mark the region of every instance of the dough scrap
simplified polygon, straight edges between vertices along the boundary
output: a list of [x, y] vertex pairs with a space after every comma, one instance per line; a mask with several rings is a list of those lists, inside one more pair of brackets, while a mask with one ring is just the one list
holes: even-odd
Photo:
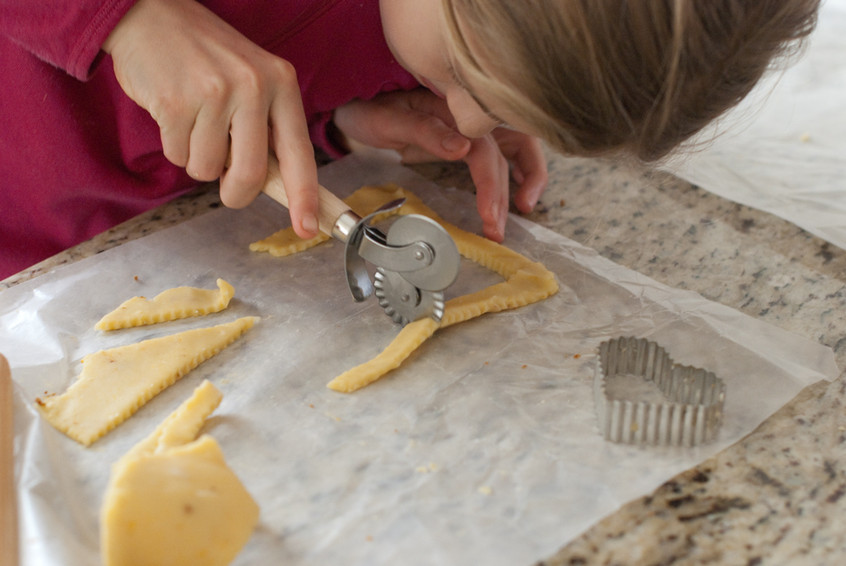
[[258, 321], [259, 317], [244, 317], [234, 321], [216, 326], [196, 329], [89, 354], [82, 359], [83, 369], [77, 380], [61, 395], [36, 400], [43, 415], [55, 428], [87, 447], [126, 420], [148, 401], [204, 361], [215, 355], [242, 335]]
[[[347, 201], [355, 197], [356, 213], [363, 215], [396, 198], [405, 197], [407, 202], [396, 212], [400, 214], [421, 214], [431, 218], [443, 226], [454, 240], [460, 255], [499, 274], [506, 280], [475, 292], [448, 300], [440, 327], [447, 327], [488, 313], [518, 308], [544, 299], [558, 292], [558, 284], [554, 275], [541, 263], [532, 261], [507, 247], [463, 230], [443, 220], [414, 194], [394, 184], [380, 186], [365, 186], [356, 191]], [[377, 380], [397, 367], [437, 330], [437, 323], [430, 319], [423, 319], [406, 325], [382, 353], [370, 360], [343, 373], [327, 384], [329, 388], [342, 392], [352, 392]], [[320, 242], [299, 240], [303, 246], [287, 245], [298, 240], [292, 229], [287, 228], [262, 241], [251, 245], [250, 250], [267, 251], [274, 255], [283, 256], [307, 249]]]
[[137, 444], [114, 465], [101, 510], [101, 553], [105, 566], [188, 564], [222, 566], [230, 563], [248, 541], [259, 518], [259, 507], [235, 474], [227, 465], [219, 445], [209, 434], [196, 438], [206, 419], [220, 403], [222, 395], [210, 382], [204, 381], [193, 394], [149, 436]]
[[106, 331], [146, 325], [218, 312], [226, 308], [234, 295], [234, 287], [223, 279], [217, 279], [218, 291], [185, 286], [165, 290], [151, 300], [141, 296], [131, 298], [103, 317], [95, 326], [96, 330]]

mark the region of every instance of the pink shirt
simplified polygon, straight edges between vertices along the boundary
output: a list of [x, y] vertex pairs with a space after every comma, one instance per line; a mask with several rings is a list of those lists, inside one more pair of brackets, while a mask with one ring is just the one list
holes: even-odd
[[[117, 84], [110, 59], [99, 47], [134, 0], [4, 0], [0, 5], [0, 214], [0, 280], [189, 190], [197, 183], [163, 157], [157, 125], [147, 113], [128, 98]], [[313, 143], [326, 150], [332, 149], [324, 133], [333, 109], [355, 98], [368, 99], [383, 91], [417, 88], [417, 81], [394, 60], [384, 41], [377, 0], [209, 0], [202, 2], [259, 45], [291, 62], [296, 67]]]

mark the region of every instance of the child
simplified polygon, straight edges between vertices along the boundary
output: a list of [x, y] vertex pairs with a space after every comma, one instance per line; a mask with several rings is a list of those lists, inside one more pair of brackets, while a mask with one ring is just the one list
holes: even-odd
[[786, 53], [813, 29], [819, 0], [403, 0], [91, 0], [5, 0], [0, 7], [0, 63], [5, 89], [0, 101], [0, 279], [186, 191], [202, 182], [220, 178], [220, 196], [226, 206], [243, 207], [260, 192], [270, 148], [279, 159], [295, 231], [306, 238], [316, 232], [316, 171], [312, 143], [338, 156], [349, 141], [396, 149], [408, 162], [429, 159], [465, 160], [476, 186], [478, 207], [487, 237], [501, 241], [508, 208], [509, 169], [518, 187], [513, 200], [520, 211], [531, 211], [546, 184], [546, 170], [539, 137], [556, 150], [578, 155], [629, 156], [644, 163], [660, 159], [746, 95], [776, 57]]

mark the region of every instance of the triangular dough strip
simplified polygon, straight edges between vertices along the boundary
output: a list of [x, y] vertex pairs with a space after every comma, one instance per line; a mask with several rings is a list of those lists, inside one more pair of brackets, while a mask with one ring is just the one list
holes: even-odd
[[249, 539], [259, 516], [259, 507], [227, 464], [219, 445], [211, 436], [205, 435], [195, 440], [206, 419], [220, 403], [222, 395], [210, 382], [204, 380], [194, 393], [152, 433], [114, 464], [101, 511], [101, 547], [104, 566], [121, 566], [133, 564], [185, 564], [224, 565], [230, 563]]
[[204, 361], [215, 355], [238, 338], [258, 321], [259, 317], [244, 317], [231, 322], [211, 327], [196, 329], [90, 354], [83, 358], [83, 369], [78, 379], [62, 394], [37, 401], [43, 415], [54, 427], [85, 446], [89, 445], [120, 424], [153, 397]]
[[218, 312], [226, 308], [234, 295], [234, 287], [223, 279], [217, 279], [218, 290], [212, 290], [186, 286], [169, 289], [160, 293], [151, 300], [142, 296], [130, 298], [114, 310], [106, 315], [95, 325], [95, 329], [106, 331], [146, 325]]

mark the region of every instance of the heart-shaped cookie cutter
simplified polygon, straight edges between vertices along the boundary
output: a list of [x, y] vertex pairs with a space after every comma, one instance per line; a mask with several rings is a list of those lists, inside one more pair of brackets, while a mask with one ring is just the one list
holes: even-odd
[[[697, 367], [677, 365], [663, 348], [653, 341], [631, 337], [619, 337], [600, 343], [594, 385], [594, 392], [600, 430], [605, 439], [619, 443], [642, 445], [675, 446], [692, 446], [708, 442], [715, 438], [722, 423], [726, 388], [724, 382], [713, 373]], [[633, 379], [655, 383], [665, 401], [657, 402], [609, 396], [608, 383], [609, 379]]]

